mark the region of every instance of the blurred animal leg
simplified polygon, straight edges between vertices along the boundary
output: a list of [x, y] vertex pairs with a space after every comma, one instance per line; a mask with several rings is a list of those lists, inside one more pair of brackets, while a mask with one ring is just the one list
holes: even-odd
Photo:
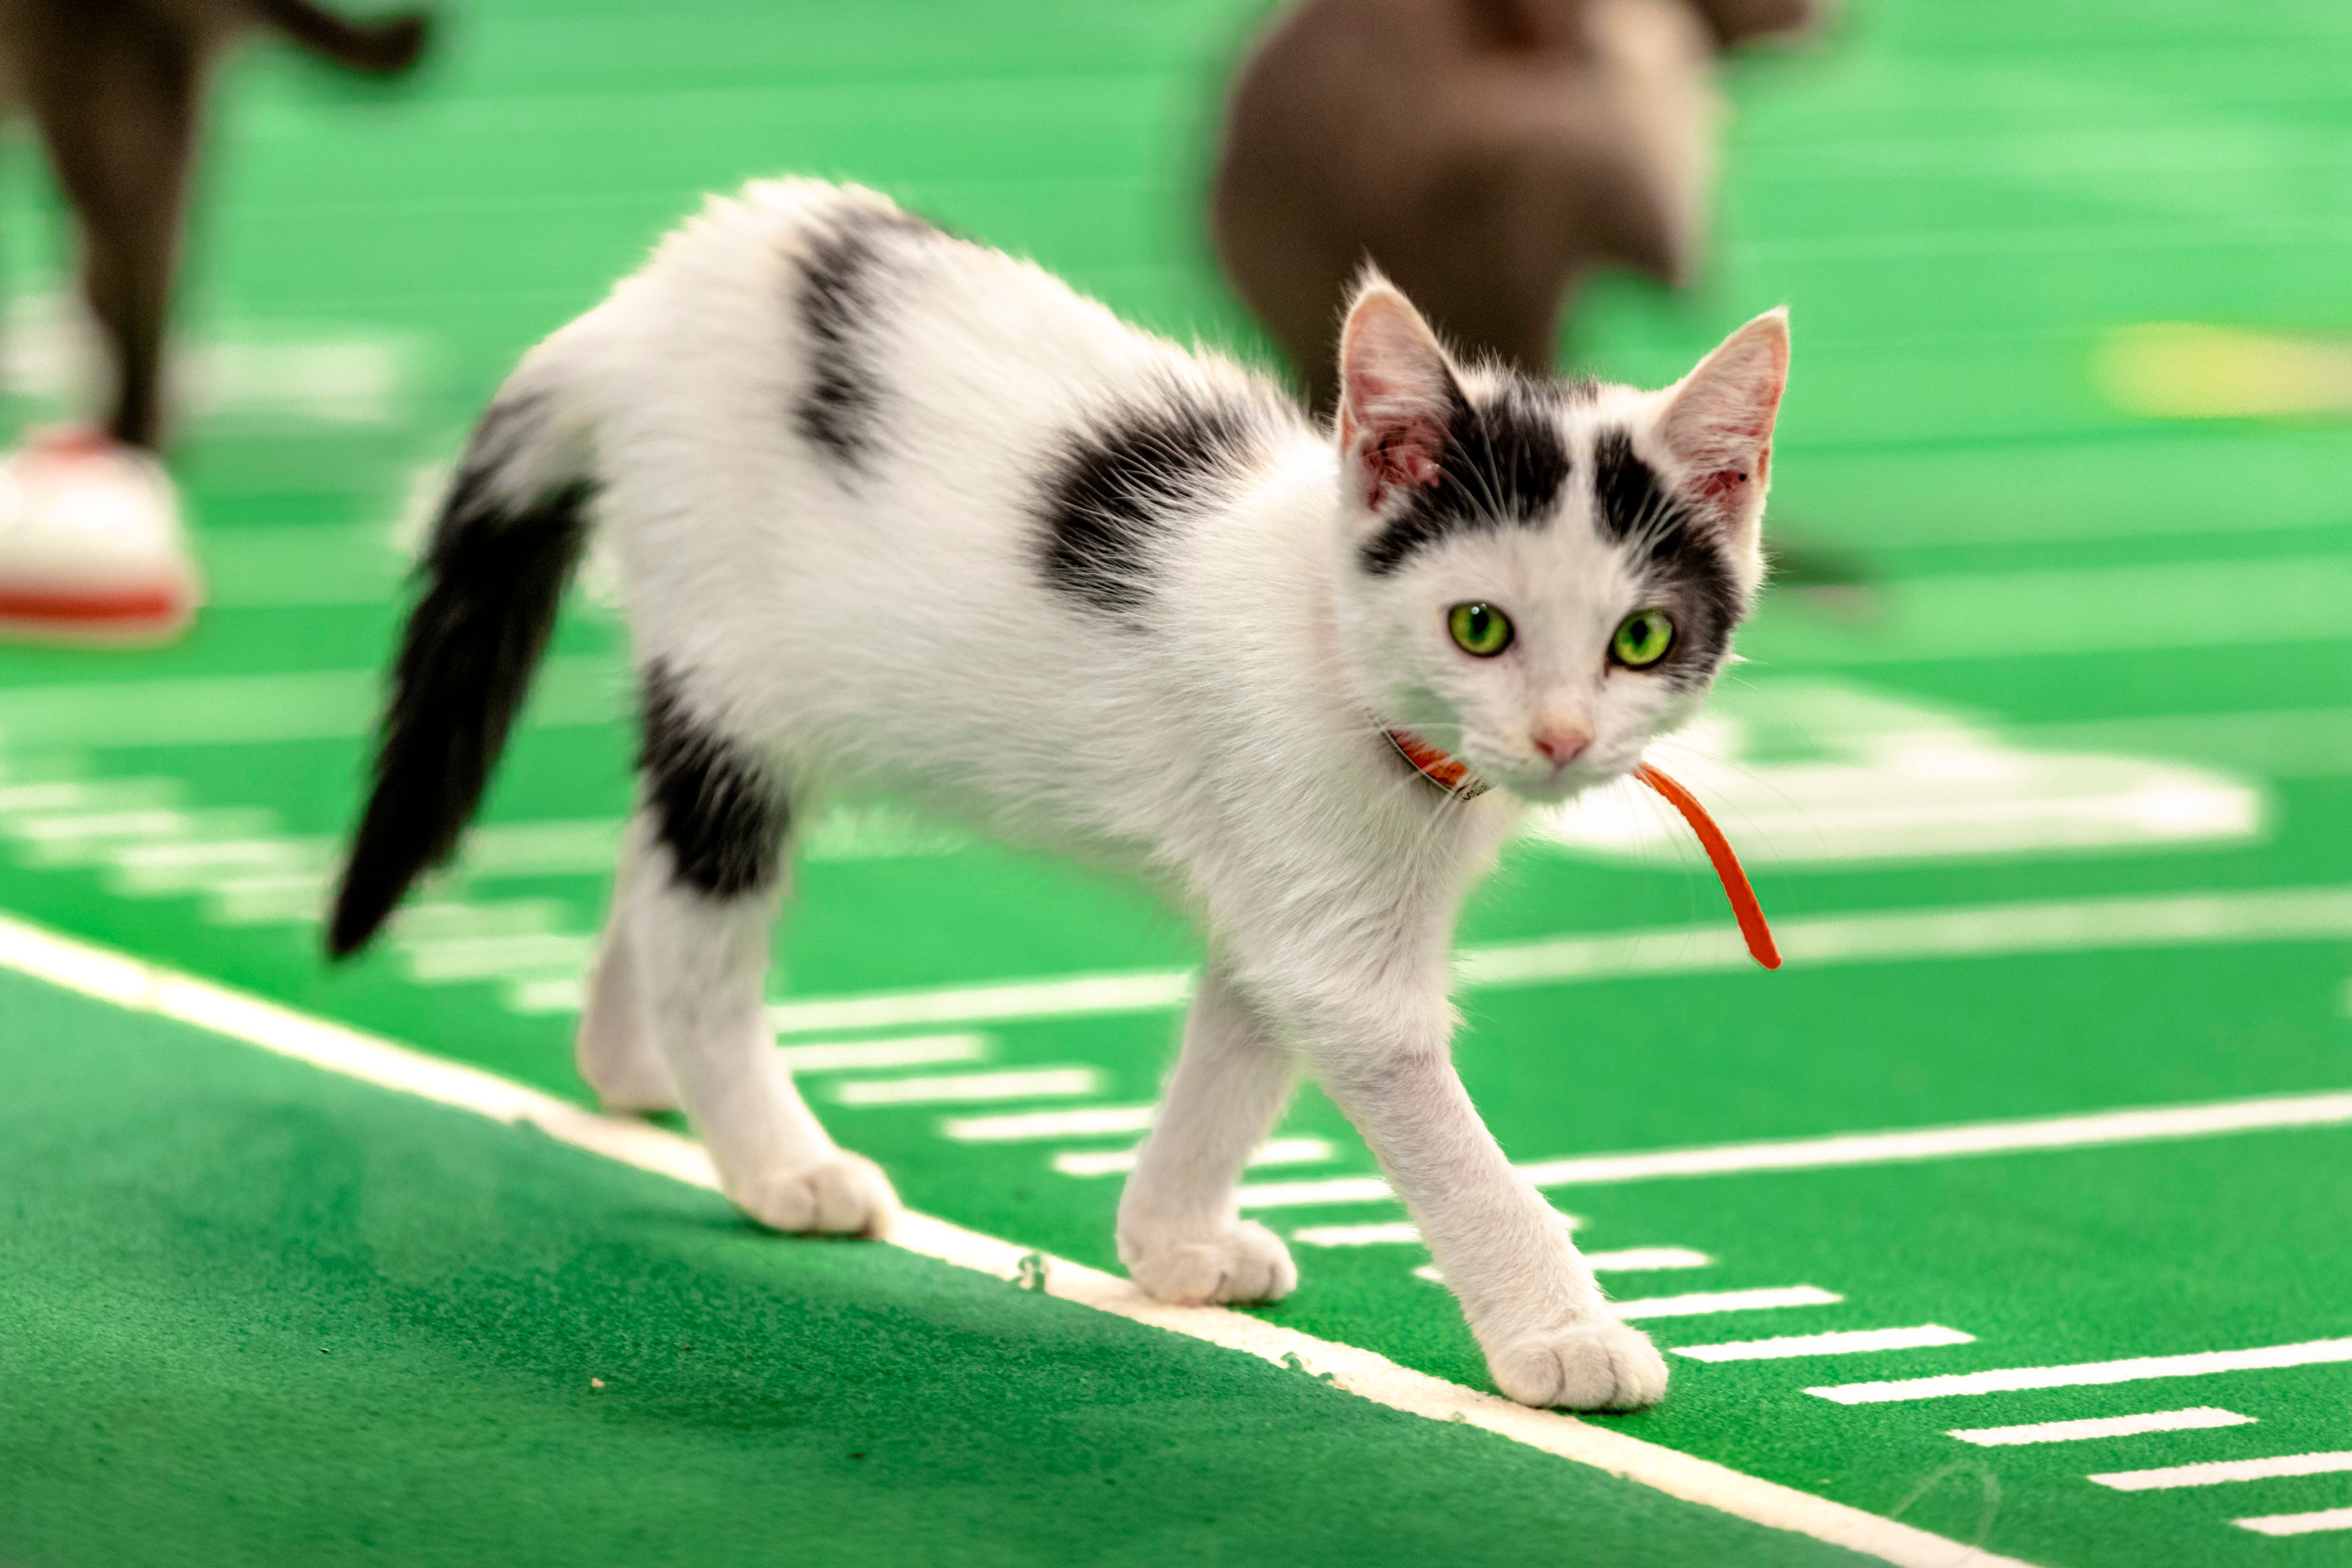
[[44, 20], [45, 67], [25, 87], [56, 174], [79, 222], [82, 288], [107, 342], [116, 382], [107, 428], [115, 440], [152, 449], [162, 437], [163, 356], [199, 121], [205, 63], [198, 44], [161, 25], [109, 26], [54, 18]]
[[648, 1016], [646, 985], [629, 908], [649, 876], [661, 874], [658, 866], [649, 866], [654, 828], [641, 810], [625, 827], [607, 921], [590, 977], [575, 1047], [577, 1069], [608, 1111], [646, 1111], [676, 1109], [677, 1099], [653, 1019]]

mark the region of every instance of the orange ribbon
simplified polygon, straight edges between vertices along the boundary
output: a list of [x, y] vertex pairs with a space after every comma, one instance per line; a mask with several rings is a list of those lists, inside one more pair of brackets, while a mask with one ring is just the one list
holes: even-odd
[[1647, 763], [1637, 766], [1633, 775], [1656, 792], [1678, 811], [1697, 836], [1723, 887], [1750, 954], [1766, 970], [1777, 970], [1781, 964], [1780, 955], [1753, 889], [1728, 841], [1696, 797], [1683, 786]]

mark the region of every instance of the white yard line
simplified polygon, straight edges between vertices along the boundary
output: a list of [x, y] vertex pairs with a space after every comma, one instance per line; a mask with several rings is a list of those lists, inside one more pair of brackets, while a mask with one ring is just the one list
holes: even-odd
[[[1791, 972], [1838, 964], [2154, 947], [2352, 938], [2352, 889], [2339, 886], [2131, 898], [2037, 901], [1957, 908], [1892, 910], [1776, 920], [1775, 937]], [[771, 1005], [770, 1018], [780, 1034], [793, 1035], [1162, 1011], [1182, 1006], [1190, 997], [1194, 976], [1185, 969], [1089, 973], [982, 984], [788, 1000]], [[1567, 984], [1673, 973], [1747, 970], [1752, 963], [1728, 919], [1691, 925], [1556, 937], [1465, 948], [1456, 955], [1457, 976], [1470, 991]]]
[[1383, 1177], [1367, 1175], [1320, 1178], [1307, 1181], [1256, 1184], [1241, 1187], [1237, 1195], [1240, 1208], [1254, 1209], [1300, 1206], [1333, 1206], [1395, 1201], [1394, 1191]]
[[2191, 1408], [2110, 1417], [2085, 1418], [1984, 1428], [1950, 1430], [1947, 1436], [1978, 1447], [2001, 1447], [2103, 1439], [2175, 1431], [2228, 1427], [2255, 1423], [2256, 1418], [2214, 1407]]
[[830, 1097], [840, 1104], [855, 1106], [957, 1104], [1033, 1099], [1081, 1098], [1099, 1092], [1101, 1071], [1087, 1065], [1010, 1069], [996, 1072], [868, 1080], [856, 1079], [834, 1084]]
[[[1675, 1318], [1842, 1303], [1843, 1297], [1810, 1286], [1679, 1294], [1667, 1297], [1611, 1300], [1612, 1311], [1627, 1321]], [[1585, 1261], [1595, 1272], [1704, 1266], [1710, 1261], [1701, 1255], [1670, 1247], [1586, 1255]], [[1417, 1278], [1443, 1285], [1445, 1277], [1436, 1264], [1417, 1266], [1412, 1271]], [[1658, 1262], [1656, 1254], [1679, 1254], [1677, 1261]], [[1744, 1358], [1733, 1356], [1719, 1359], [1771, 1359], [1764, 1356]], [[1696, 1264], [1679, 1259], [1696, 1258]]]
[[[1906, 1568], [2032, 1568], [2026, 1564], [1554, 1412], [1535, 1410], [1402, 1367], [1371, 1352], [1323, 1340], [1225, 1309], [1171, 1306], [1144, 1297], [1130, 1282], [1060, 1258], [1045, 1258], [1042, 1284], [1054, 1296], [1324, 1377], [1338, 1387], [1399, 1411], [1468, 1425], [1767, 1527], [1800, 1533]], [[436, 1059], [387, 1040], [0, 916], [0, 966], [132, 1010], [161, 1015], [336, 1073], [509, 1124], [531, 1124], [557, 1141], [714, 1192], [717, 1179], [702, 1149], [691, 1141], [635, 1119], [605, 1117], [471, 1067]], [[893, 1244], [950, 1264], [1016, 1282], [1036, 1268], [1039, 1255], [1017, 1245], [910, 1212], [892, 1236]]]
[[1303, 1245], [1320, 1247], [1348, 1247], [1397, 1244], [1421, 1245], [1424, 1239], [1413, 1221], [1383, 1221], [1359, 1225], [1312, 1226], [1292, 1229], [1289, 1239]]
[[[1772, 1172], [1806, 1171], [2186, 1140], [2252, 1131], [2352, 1124], [2352, 1090], [1928, 1128], [1577, 1157], [1520, 1164], [1517, 1169], [1538, 1186], [1554, 1187]], [[1352, 1176], [1244, 1186], [1239, 1196], [1243, 1208], [1337, 1205], [1391, 1201], [1394, 1194], [1381, 1177]]]
[[1842, 1295], [1808, 1285], [1784, 1288], [1764, 1288], [1685, 1294], [1612, 1301], [1616, 1315], [1628, 1320], [1664, 1319], [1735, 1312], [1840, 1304], [1844, 1299]]
[[951, 1141], [965, 1142], [1029, 1142], [1065, 1138], [1127, 1134], [1150, 1131], [1157, 1108], [1150, 1103], [1118, 1106], [1101, 1106], [950, 1119], [942, 1122], [941, 1134]]
[[2231, 1521], [2239, 1527], [2273, 1537], [2282, 1537], [2331, 1531], [2352, 1531], [2352, 1506], [2309, 1512], [2242, 1518]]
[[1704, 1362], [1721, 1363], [1881, 1352], [1900, 1350], [1944, 1347], [1974, 1342], [1974, 1335], [1935, 1323], [1903, 1328], [1837, 1331], [1673, 1348], [1673, 1354]]
[[2087, 1480], [2120, 1491], [2144, 1491], [2242, 1482], [2273, 1479], [2352, 1472], [2352, 1452], [2334, 1451], [2229, 1461], [2211, 1461], [2156, 1468], [2089, 1475]]
[[[2352, 888], [2326, 887], [2241, 892], [2023, 902], [1971, 907], [1891, 910], [1775, 921], [1774, 936], [1791, 970], [1850, 963], [2290, 940], [2334, 940], [2352, 935]], [[1724, 923], [1610, 936], [1558, 938], [1465, 949], [1456, 958], [1462, 983], [1473, 988], [1544, 984], [1650, 973], [1745, 969], [1750, 962], [1737, 931]]]
[[[1063, 1174], [1076, 1177], [1093, 1177], [1130, 1173], [1139, 1161], [1140, 1145], [1125, 1149], [1064, 1151], [1052, 1155], [1051, 1168]], [[1327, 1141], [1314, 1137], [1276, 1138], [1260, 1144], [1246, 1162], [1252, 1167], [1319, 1163], [1333, 1158], [1333, 1146]]]
[[1810, 1388], [1809, 1394], [1841, 1404], [1860, 1405], [2077, 1386], [2090, 1386], [2352, 1362], [2352, 1337], [2241, 1350], [2133, 1358], [2105, 1362], [1993, 1370], [1967, 1373]]
[[[363, 736], [375, 722], [383, 683], [382, 671], [373, 668], [104, 682], [0, 691], [0, 742], [23, 750], [68, 746], [137, 747], [198, 743], [221, 745]], [[626, 714], [630, 687], [625, 661], [607, 655], [548, 658], [534, 681], [533, 700], [522, 721], [531, 726], [609, 722]]]
[[898, 1067], [984, 1060], [991, 1042], [985, 1035], [961, 1033], [848, 1042], [811, 1042], [779, 1047], [779, 1055], [791, 1071], [803, 1073], [887, 1069]]
[[1711, 1267], [1714, 1260], [1707, 1255], [1689, 1248], [1672, 1247], [1644, 1247], [1584, 1253], [1584, 1262], [1597, 1272], [1632, 1272], [1689, 1269]]
[[1195, 978], [1189, 969], [1069, 975], [1040, 980], [779, 1002], [769, 1005], [770, 1021], [780, 1035], [791, 1035], [1163, 1011], [1181, 1006], [1189, 1000]]

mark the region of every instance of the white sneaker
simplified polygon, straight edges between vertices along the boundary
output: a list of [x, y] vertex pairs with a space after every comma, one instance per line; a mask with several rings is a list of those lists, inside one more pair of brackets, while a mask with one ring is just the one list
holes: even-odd
[[0, 459], [0, 638], [90, 644], [146, 645], [172, 640], [185, 629], [202, 598], [202, 582], [187, 545], [174, 482], [152, 455], [90, 430], [53, 428], [33, 432], [23, 447]]

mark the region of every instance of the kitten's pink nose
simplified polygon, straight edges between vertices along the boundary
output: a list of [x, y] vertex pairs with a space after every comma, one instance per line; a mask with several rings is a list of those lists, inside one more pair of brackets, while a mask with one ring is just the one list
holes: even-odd
[[1530, 733], [1531, 742], [1551, 763], [1555, 769], [1564, 768], [1576, 760], [1591, 743], [1592, 738], [1589, 731], [1569, 725], [1548, 725], [1536, 727]]

